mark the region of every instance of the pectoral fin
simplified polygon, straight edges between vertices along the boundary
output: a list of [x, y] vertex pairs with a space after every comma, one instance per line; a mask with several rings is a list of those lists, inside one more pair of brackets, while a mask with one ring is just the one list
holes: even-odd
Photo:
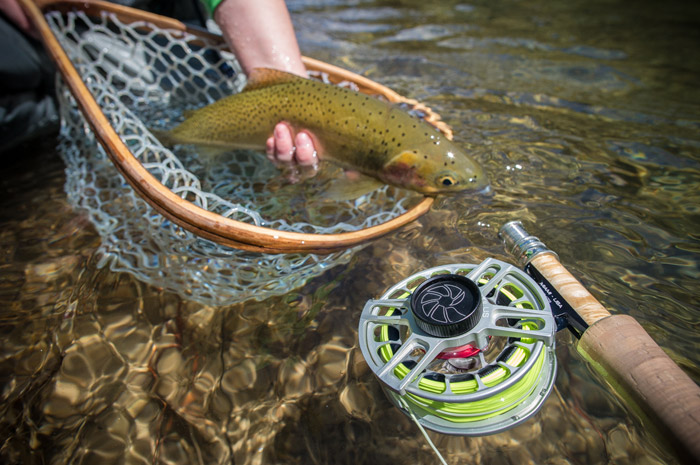
[[216, 146], [206, 145], [200, 145], [196, 147], [199, 154], [200, 158], [213, 160], [217, 158], [223, 154], [231, 151], [231, 149], [227, 147]]
[[[360, 176], [356, 179], [351, 179], [346, 175], [335, 179], [330, 182], [328, 187], [322, 194], [324, 197], [334, 201], [344, 201], [356, 199], [377, 189], [385, 185], [376, 179], [368, 176], [357, 173]], [[355, 178], [354, 174], [352, 177]]]

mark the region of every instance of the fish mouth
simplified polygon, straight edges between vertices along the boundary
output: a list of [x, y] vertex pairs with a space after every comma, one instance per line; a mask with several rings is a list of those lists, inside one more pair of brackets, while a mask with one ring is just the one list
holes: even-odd
[[489, 183], [485, 183], [473, 188], [469, 188], [457, 191], [444, 192], [443, 194], [448, 194], [448, 195], [457, 197], [462, 196], [467, 196], [472, 197], [476, 196], [483, 197], [489, 195], [492, 191], [491, 185]]
[[489, 183], [484, 183], [481, 187], [476, 189], [472, 191], [473, 194], [482, 195], [484, 195], [490, 193], [492, 189]]
[[490, 189], [490, 184], [487, 178], [482, 174], [479, 178], [473, 177], [475, 178], [470, 178], [469, 182], [471, 185], [465, 189], [477, 194], [488, 192]]

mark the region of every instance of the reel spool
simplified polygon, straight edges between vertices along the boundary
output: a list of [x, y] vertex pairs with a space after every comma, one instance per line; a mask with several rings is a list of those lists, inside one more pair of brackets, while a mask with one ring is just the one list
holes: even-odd
[[378, 299], [368, 301], [363, 309], [359, 326], [359, 342], [364, 357], [392, 402], [408, 414], [412, 414], [423, 427], [446, 434], [477, 436], [501, 432], [523, 422], [537, 412], [553, 387], [556, 372], [555, 343], [556, 325], [546, 296], [533, 280], [521, 270], [505, 262], [488, 258], [479, 265], [455, 264], [436, 267], [412, 275], [392, 287]]

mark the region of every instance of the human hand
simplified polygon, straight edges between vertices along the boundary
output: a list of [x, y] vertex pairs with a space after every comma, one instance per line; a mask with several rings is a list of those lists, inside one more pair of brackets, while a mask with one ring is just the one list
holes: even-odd
[[312, 137], [307, 131], [300, 131], [295, 134], [292, 128], [282, 121], [275, 126], [273, 134], [266, 142], [266, 151], [268, 159], [279, 166], [287, 169], [290, 181], [295, 182], [315, 175], [318, 169], [318, 159], [317, 154]]
[[0, 0], [0, 11], [6, 15], [20, 30], [32, 37], [38, 39], [39, 37], [38, 33], [16, 0]]
[[[272, 0], [264, 2], [252, 2], [248, 0], [223, 0], [214, 11], [214, 18], [244, 71], [248, 76], [255, 68], [267, 68], [276, 69], [309, 78], [301, 56], [291, 20], [284, 0]], [[282, 122], [277, 124], [272, 135], [266, 142], [266, 150], [268, 158], [285, 171], [289, 180], [293, 182], [315, 175], [318, 167], [317, 149], [314, 145], [313, 137], [309, 132], [303, 131], [296, 132], [289, 124]]]

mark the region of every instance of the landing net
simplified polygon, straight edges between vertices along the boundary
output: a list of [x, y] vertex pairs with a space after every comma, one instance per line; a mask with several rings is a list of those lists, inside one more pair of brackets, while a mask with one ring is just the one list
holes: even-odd
[[[411, 200], [406, 193], [387, 186], [359, 199], [331, 204], [318, 201], [316, 193], [324, 187], [322, 179], [294, 188], [273, 181], [280, 176], [276, 168], [255, 152], [235, 152], [226, 154], [213, 165], [191, 150], [172, 151], [162, 146], [147, 128], [170, 128], [182, 119], [183, 110], [201, 107], [240, 90], [246, 81], [234, 57], [219, 44], [188, 33], [161, 29], [145, 21], [125, 23], [110, 12], [92, 16], [80, 11], [63, 12], [47, 12], [48, 23], [113, 128], [143, 166], [174, 193], [200, 207], [227, 218], [284, 231], [325, 234], [353, 231], [385, 222], [406, 212]], [[101, 237], [99, 266], [133, 274], [139, 279], [208, 305], [220, 305], [284, 294], [334, 265], [347, 262], [356, 248], [325, 255], [303, 253], [267, 254], [238, 250], [201, 238], [168, 220], [140, 198], [121, 176], [94, 135], [69, 90], [60, 83], [59, 97], [62, 117], [60, 152], [66, 164], [66, 189], [70, 203], [87, 214]]]

